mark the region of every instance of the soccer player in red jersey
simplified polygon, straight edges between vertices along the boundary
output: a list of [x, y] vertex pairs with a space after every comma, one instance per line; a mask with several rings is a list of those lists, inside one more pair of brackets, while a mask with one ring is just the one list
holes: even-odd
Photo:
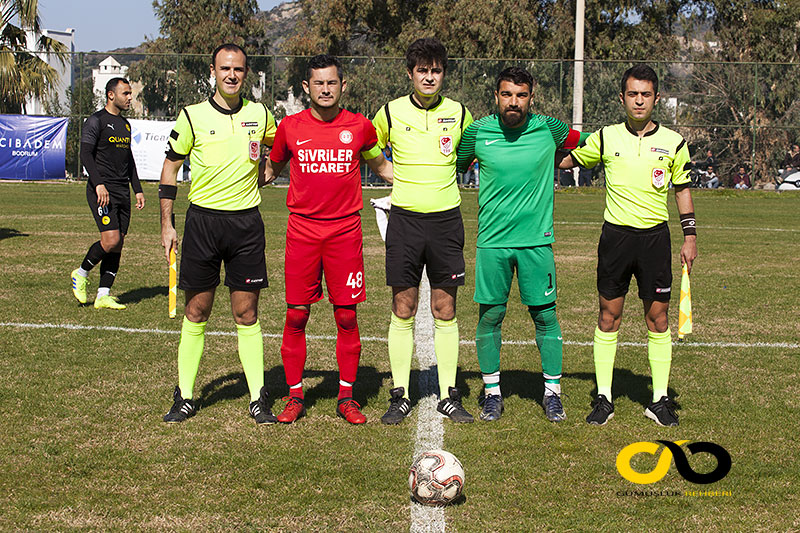
[[370, 121], [363, 116], [340, 108], [339, 102], [346, 88], [339, 59], [329, 55], [317, 55], [310, 60], [302, 86], [311, 101], [311, 108], [283, 119], [278, 128], [269, 161], [264, 169], [261, 184], [270, 183], [290, 161], [290, 183], [286, 202], [290, 212], [287, 226], [285, 260], [285, 272], [287, 311], [281, 353], [290, 394], [286, 407], [278, 417], [279, 422], [291, 423], [305, 414], [302, 376], [307, 355], [305, 330], [312, 304], [322, 298], [322, 274], [324, 270], [329, 299], [333, 305], [337, 331], [336, 356], [339, 369], [339, 388], [337, 414], [352, 424], [365, 424], [366, 419], [352, 395], [361, 349], [355, 306], [366, 299], [364, 280], [360, 210], [363, 206], [361, 186], [360, 161], [362, 157], [373, 172], [391, 184], [393, 166], [384, 157], [377, 144], [376, 132]]

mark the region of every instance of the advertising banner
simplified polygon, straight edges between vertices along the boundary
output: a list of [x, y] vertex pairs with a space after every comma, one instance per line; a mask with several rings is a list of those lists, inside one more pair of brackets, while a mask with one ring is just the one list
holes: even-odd
[[165, 156], [169, 135], [176, 121], [160, 121], [129, 119], [132, 137], [131, 147], [136, 164], [139, 180], [159, 181]]
[[65, 179], [65, 150], [68, 119], [51, 117], [19, 115], [0, 115], [0, 179], [29, 180]]

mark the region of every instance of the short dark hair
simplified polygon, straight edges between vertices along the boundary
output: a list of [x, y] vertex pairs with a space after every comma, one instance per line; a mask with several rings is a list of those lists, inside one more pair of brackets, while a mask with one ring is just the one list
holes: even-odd
[[496, 90], [499, 90], [502, 81], [508, 81], [518, 85], [527, 84], [531, 92], [533, 88], [533, 76], [525, 69], [517, 66], [513, 66], [505, 69], [498, 75], [496, 83]]
[[244, 55], [245, 59], [245, 67], [249, 69], [249, 61], [248, 56], [244, 49], [238, 45], [231, 43], [225, 43], [220, 45], [213, 51], [212, 56], [212, 66], [216, 66], [215, 65], [216, 58], [219, 53], [223, 51], [236, 52], [240, 52]]
[[105, 87], [105, 93], [108, 100], [108, 92], [114, 92], [116, 88], [120, 83], [124, 83], [130, 85], [130, 83], [128, 79], [121, 77], [114, 77], [108, 81]]
[[655, 95], [659, 93], [659, 86], [658, 77], [655, 71], [649, 66], [645, 64], [637, 64], [625, 71], [622, 78], [621, 85], [621, 93], [625, 93], [627, 86], [627, 82], [629, 78], [633, 78], [633, 79], [652, 82]]
[[335, 66], [337, 70], [337, 73], [340, 83], [343, 79], [343, 68], [339, 59], [333, 55], [325, 54], [320, 54], [311, 58], [308, 63], [305, 76], [306, 81], [310, 80], [312, 74], [312, 70], [322, 69], [328, 67]]
[[417, 65], [427, 65], [431, 66], [439, 64], [445, 72], [447, 68], [448, 57], [446, 49], [442, 43], [437, 39], [433, 38], [422, 38], [415, 41], [408, 47], [406, 55], [406, 65], [408, 71], [413, 71]]

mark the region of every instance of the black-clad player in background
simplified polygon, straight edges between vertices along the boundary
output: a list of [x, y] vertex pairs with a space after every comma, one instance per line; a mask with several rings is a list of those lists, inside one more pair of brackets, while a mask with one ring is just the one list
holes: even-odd
[[128, 230], [131, 212], [130, 184], [135, 193], [137, 209], [142, 209], [146, 203], [138, 177], [131, 149], [131, 124], [119, 113], [130, 108], [132, 97], [131, 84], [125, 78], [113, 78], [106, 85], [106, 105], [87, 119], [83, 126], [81, 139], [80, 160], [89, 175], [87, 187], [87, 200], [100, 232], [100, 240], [91, 245], [80, 267], [71, 272], [73, 294], [80, 303], [87, 303], [88, 272], [100, 262], [100, 281], [94, 304], [94, 308], [121, 309], [126, 308], [109, 294], [118, 270], [125, 236]]

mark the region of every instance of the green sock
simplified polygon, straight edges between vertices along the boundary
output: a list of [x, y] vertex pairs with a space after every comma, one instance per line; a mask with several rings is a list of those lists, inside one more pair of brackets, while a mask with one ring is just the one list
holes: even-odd
[[[537, 346], [540, 352], [542, 362], [543, 376], [546, 384], [559, 385], [562, 372], [563, 354], [563, 347], [562, 332], [556, 314], [555, 305], [544, 309], [538, 309], [529, 305], [529, 312], [535, 324]], [[550, 387], [549, 390], [560, 393], [560, 387]], [[546, 393], [548, 388], [546, 385]]]
[[593, 348], [598, 394], [602, 394], [610, 401], [612, 401], [611, 395], [614, 361], [617, 345], [618, 332], [602, 332], [598, 326], [595, 330]]
[[506, 304], [492, 305], [480, 304], [479, 311], [479, 318], [476, 330], [476, 349], [481, 373], [485, 375], [498, 373], [500, 369], [501, 331], [502, 322], [506, 313]]
[[407, 319], [401, 319], [392, 312], [388, 335], [388, 350], [394, 388], [403, 387], [404, 391], [404, 397], [409, 399], [409, 385], [411, 365], [414, 347], [414, 338], [413, 334], [414, 322], [414, 316]]
[[668, 383], [672, 357], [672, 349], [671, 332], [669, 327], [666, 332], [661, 333], [648, 331], [648, 356], [652, 375], [653, 401], [657, 401], [662, 397], [667, 395]]
[[448, 321], [438, 319], [434, 319], [435, 330], [434, 333], [434, 347], [437, 360], [438, 375], [440, 390], [440, 399], [449, 398], [448, 387], [455, 387], [458, 363], [459, 339], [459, 334], [457, 320], [458, 319], [454, 318]]
[[240, 359], [249, 389], [251, 402], [258, 400], [264, 383], [263, 340], [261, 334], [261, 330], [259, 320], [255, 323], [249, 326], [237, 325], [238, 349]]
[[207, 322], [194, 323], [190, 321], [184, 316], [181, 332], [181, 336], [178, 351], [178, 364], [179, 386], [183, 399], [192, 399], [193, 395], [193, 389], [204, 347], [204, 333]]

